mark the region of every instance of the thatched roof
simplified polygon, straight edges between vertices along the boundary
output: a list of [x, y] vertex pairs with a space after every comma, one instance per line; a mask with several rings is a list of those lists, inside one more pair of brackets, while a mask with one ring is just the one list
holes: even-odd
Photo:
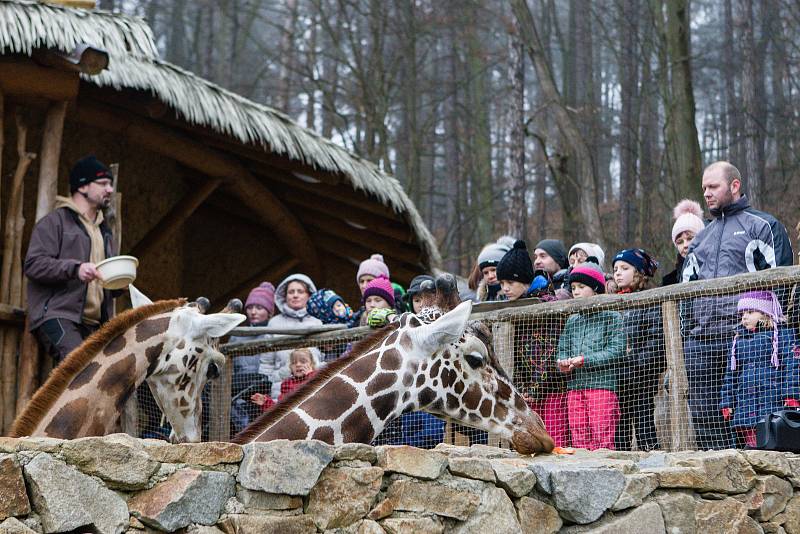
[[418, 212], [398, 181], [382, 172], [376, 165], [353, 154], [329, 140], [297, 124], [284, 114], [229, 91], [177, 66], [159, 59], [151, 29], [142, 18], [95, 10], [90, 11], [40, 3], [28, 0], [0, 0], [0, 53], [15, 53], [31, 55], [35, 48], [53, 48], [68, 52], [81, 42], [102, 48], [110, 54], [109, 68], [98, 75], [83, 77], [88, 82], [97, 86], [147, 91], [172, 108], [180, 118], [191, 124], [208, 128], [248, 145], [262, 147], [265, 151], [277, 153], [317, 169], [342, 174], [356, 189], [367, 193], [405, 218], [413, 230], [420, 246], [431, 265], [439, 265], [440, 257], [435, 241]]

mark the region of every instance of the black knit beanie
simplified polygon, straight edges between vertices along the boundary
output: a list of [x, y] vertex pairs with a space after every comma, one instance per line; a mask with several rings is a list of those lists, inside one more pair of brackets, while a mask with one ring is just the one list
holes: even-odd
[[109, 168], [101, 162], [94, 156], [94, 155], [90, 155], [79, 160], [72, 168], [70, 172], [69, 179], [70, 193], [74, 193], [82, 186], [99, 179], [109, 179], [113, 180], [113, 176]]
[[539, 242], [534, 249], [542, 249], [563, 269], [568, 267], [569, 265], [568, 257], [566, 248], [560, 240], [552, 239], [544, 239]]
[[510, 251], [505, 254], [498, 264], [496, 274], [498, 280], [517, 281], [525, 284], [529, 284], [533, 281], [534, 275], [533, 267], [525, 242], [521, 240], [517, 240]]

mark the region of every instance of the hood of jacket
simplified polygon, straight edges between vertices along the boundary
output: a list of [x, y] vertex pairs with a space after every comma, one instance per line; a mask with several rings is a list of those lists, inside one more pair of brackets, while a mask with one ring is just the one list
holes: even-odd
[[302, 319], [309, 314], [306, 307], [296, 310], [289, 307], [286, 302], [286, 296], [289, 283], [293, 281], [299, 281], [304, 283], [308, 288], [310, 293], [316, 292], [317, 288], [311, 279], [306, 275], [299, 273], [288, 275], [278, 286], [275, 292], [275, 305], [277, 309], [281, 314], [298, 319]]
[[104, 216], [102, 210], [97, 209], [97, 216], [94, 221], [90, 221], [80, 210], [71, 197], [59, 196], [55, 196], [55, 205], [54, 209], [67, 208], [75, 213], [83, 220], [91, 224], [99, 226], [104, 220]]

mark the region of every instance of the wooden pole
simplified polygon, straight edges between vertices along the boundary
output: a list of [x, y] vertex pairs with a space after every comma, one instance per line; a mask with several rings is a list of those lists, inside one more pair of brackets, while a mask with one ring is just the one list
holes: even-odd
[[205, 180], [199, 188], [194, 189], [174, 205], [172, 209], [152, 228], [146, 234], [131, 250], [131, 255], [141, 258], [149, 255], [152, 251], [156, 250], [170, 237], [183, 226], [186, 221], [223, 182], [220, 178]]
[[211, 382], [211, 392], [209, 406], [210, 425], [209, 432], [209, 441], [230, 441], [230, 421], [231, 399], [232, 375], [233, 363], [232, 365], [231, 357], [227, 357], [219, 378]]
[[38, 221], [53, 210], [57, 193], [59, 164], [63, 132], [64, 120], [66, 113], [67, 101], [53, 102], [47, 110], [44, 124], [44, 128], [40, 152], [39, 177], [37, 194], [36, 215], [35, 220]]
[[662, 318], [668, 368], [670, 374], [669, 393], [670, 435], [672, 440], [667, 447], [671, 451], [694, 449], [694, 433], [687, 401], [688, 389], [688, 381], [684, 364], [684, 359], [682, 339], [680, 331], [680, 320], [677, 303], [673, 301], [662, 302]]
[[[2, 273], [0, 273], [0, 301], [16, 306], [21, 306], [23, 297], [22, 284], [22, 260], [21, 255], [22, 235], [24, 228], [23, 206], [24, 178], [31, 163], [37, 155], [26, 151], [27, 127], [21, 115], [17, 112], [16, 119], [18, 163], [13, 179], [4, 235]], [[2, 384], [2, 426], [4, 434], [9, 430], [16, 414], [17, 353], [20, 337], [19, 330], [8, 330], [2, 340], [2, 376], [0, 380]]]

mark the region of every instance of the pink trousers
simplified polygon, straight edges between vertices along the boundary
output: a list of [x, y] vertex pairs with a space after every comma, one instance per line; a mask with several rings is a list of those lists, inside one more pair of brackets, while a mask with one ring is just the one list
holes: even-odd
[[619, 409], [618, 400], [615, 392], [608, 390], [591, 389], [587, 390], [568, 391], [568, 418], [573, 447], [592, 450], [600, 448], [614, 449], [615, 430], [619, 419]]
[[568, 440], [567, 396], [567, 393], [553, 393], [545, 395], [543, 399], [539, 401], [528, 401], [528, 404], [531, 409], [539, 414], [549, 435], [553, 438], [556, 447], [569, 447]]

